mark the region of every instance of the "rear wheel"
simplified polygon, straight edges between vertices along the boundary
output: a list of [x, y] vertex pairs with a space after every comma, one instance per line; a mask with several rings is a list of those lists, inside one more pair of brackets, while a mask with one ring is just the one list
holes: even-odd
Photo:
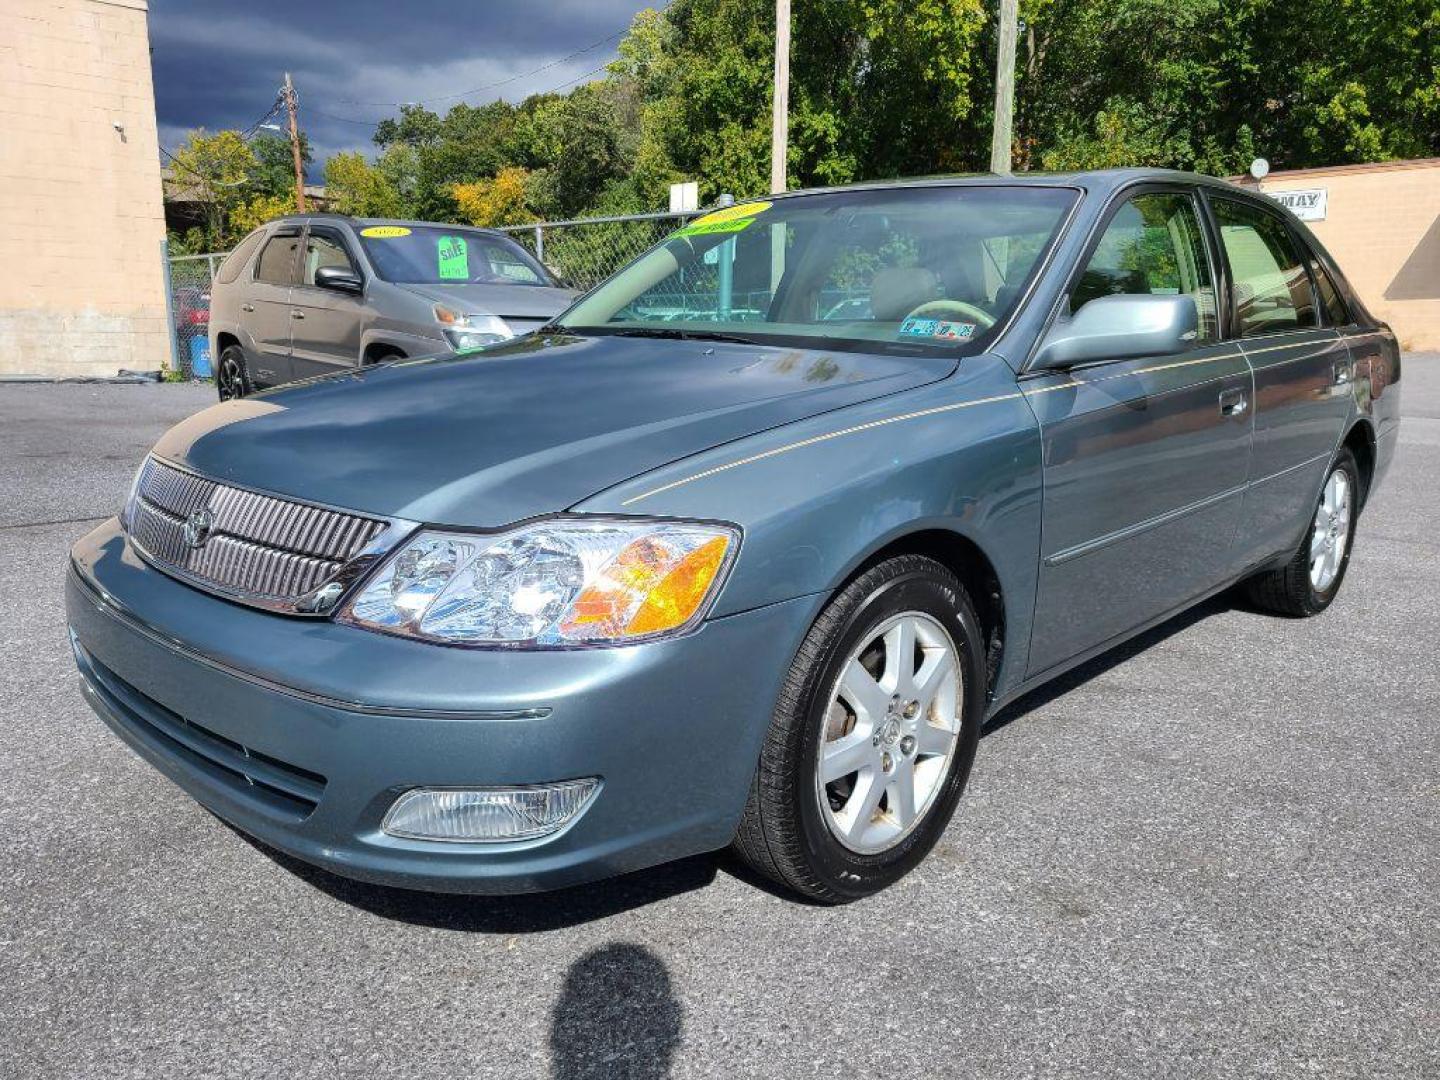
[[954, 575], [932, 559], [904, 555], [877, 565], [842, 590], [821, 614], [800, 647], [780, 694], [733, 849], [756, 871], [808, 897], [826, 903], [845, 903], [882, 890], [918, 864], [944, 831], [963, 790], [975, 752], [983, 711], [984, 683], [980, 630], [970, 600]]
[[1276, 613], [1299, 617], [1317, 614], [1330, 605], [1342, 584], [1349, 561], [1358, 514], [1359, 474], [1355, 459], [1348, 449], [1342, 448], [1326, 477], [1310, 527], [1290, 561], [1283, 567], [1257, 575], [1247, 583], [1248, 595], [1258, 606]]
[[248, 377], [243, 350], [237, 345], [229, 345], [221, 352], [216, 370], [216, 388], [220, 400], [224, 401], [247, 396], [254, 391]]

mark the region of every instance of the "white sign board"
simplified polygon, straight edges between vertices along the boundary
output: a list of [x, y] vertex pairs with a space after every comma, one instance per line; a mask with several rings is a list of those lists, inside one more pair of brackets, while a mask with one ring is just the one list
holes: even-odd
[[1306, 221], [1325, 221], [1327, 209], [1327, 188], [1314, 189], [1283, 191], [1268, 191], [1264, 193], [1290, 210], [1299, 218]]
[[682, 213], [698, 210], [698, 182], [675, 183], [670, 185], [670, 213]]

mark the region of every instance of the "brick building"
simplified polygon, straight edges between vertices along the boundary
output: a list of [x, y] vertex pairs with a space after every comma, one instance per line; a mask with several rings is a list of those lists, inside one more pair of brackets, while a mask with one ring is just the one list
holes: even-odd
[[165, 235], [145, 0], [0, 0], [0, 269], [0, 375], [112, 376], [120, 369], [158, 370], [169, 358], [161, 247]]

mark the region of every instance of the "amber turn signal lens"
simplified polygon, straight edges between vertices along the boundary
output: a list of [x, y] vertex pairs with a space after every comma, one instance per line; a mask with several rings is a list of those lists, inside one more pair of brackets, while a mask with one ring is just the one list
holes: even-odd
[[571, 614], [563, 629], [567, 635], [621, 639], [652, 635], [683, 626], [698, 612], [725, 562], [731, 542], [729, 536], [716, 536], [691, 548], [668, 537], [643, 536], [629, 544], [610, 562], [598, 579], [584, 589], [572, 604]]

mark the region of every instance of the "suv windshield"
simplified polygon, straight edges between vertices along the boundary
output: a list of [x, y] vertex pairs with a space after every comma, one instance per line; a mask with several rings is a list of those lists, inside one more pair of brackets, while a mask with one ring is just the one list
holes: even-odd
[[458, 227], [403, 225], [371, 225], [360, 228], [359, 232], [365, 251], [379, 276], [393, 283], [438, 285], [474, 283], [542, 286], [551, 284], [546, 271], [519, 245], [507, 239]]
[[740, 204], [695, 219], [585, 297], [557, 320], [566, 330], [582, 333], [711, 338], [887, 352], [978, 350], [1015, 307], [1077, 196], [1074, 190], [1036, 186], [958, 185], [835, 192]]

